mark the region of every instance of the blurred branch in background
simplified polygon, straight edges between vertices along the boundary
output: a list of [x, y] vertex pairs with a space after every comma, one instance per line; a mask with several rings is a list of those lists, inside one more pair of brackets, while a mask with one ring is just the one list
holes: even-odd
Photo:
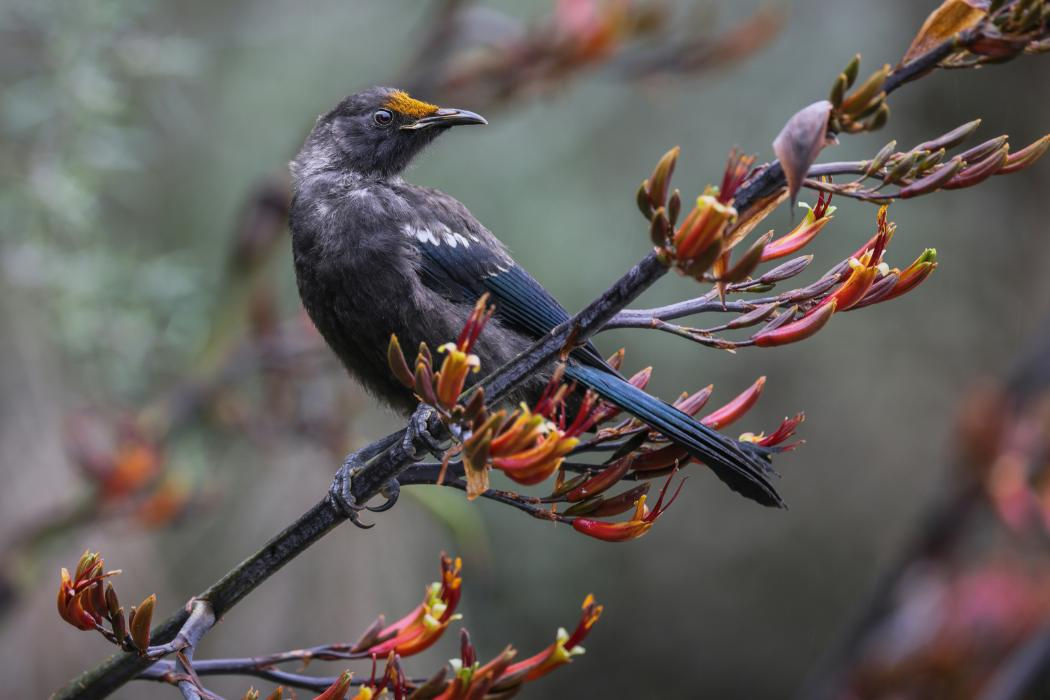
[[345, 430], [353, 408], [345, 399], [345, 391], [320, 391], [337, 365], [304, 315], [279, 319], [272, 261], [284, 245], [288, 195], [284, 183], [263, 183], [245, 205], [233, 236], [222, 289], [207, 342], [178, 380], [137, 411], [116, 411], [109, 405], [81, 409], [67, 416], [64, 440], [69, 457], [85, 478], [81, 490], [67, 505], [18, 527], [5, 543], [5, 556], [30, 568], [35, 550], [69, 531], [94, 521], [126, 517], [148, 528], [164, 528], [195, 509], [212, 505], [219, 499], [206, 474], [194, 474], [172, 464], [171, 450], [181, 431], [202, 426], [249, 436], [260, 446], [273, 439], [273, 430], [301, 432], [337, 453], [347, 446]]
[[663, 2], [647, 0], [616, 0], [608, 3], [591, 0], [557, 0], [551, 14], [528, 24], [473, 0], [442, 0], [435, 4], [419, 52], [403, 71], [397, 84], [416, 94], [489, 109], [563, 86], [588, 69], [602, 68], [615, 78], [635, 81], [676, 76], [689, 77], [748, 57], [774, 39], [784, 20], [781, 10], [765, 7], [719, 35], [712, 33], [714, 7], [691, 2], [684, 12]]
[[1005, 700], [1046, 696], [1050, 686], [1050, 442], [1050, 327], [1044, 327], [1043, 337], [1006, 380], [985, 380], [974, 387], [956, 418], [956, 443], [961, 448], [955, 463], [898, 558], [880, 578], [863, 612], [811, 677], [803, 698], [915, 698], [942, 697]]

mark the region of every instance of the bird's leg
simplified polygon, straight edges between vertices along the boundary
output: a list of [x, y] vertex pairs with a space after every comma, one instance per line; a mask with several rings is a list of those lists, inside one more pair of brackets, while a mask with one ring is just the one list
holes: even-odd
[[381, 512], [388, 510], [396, 504], [400, 491], [400, 486], [396, 479], [391, 479], [379, 489], [379, 493], [386, 499], [381, 505], [370, 507], [358, 503], [352, 492], [352, 480], [372, 459], [385, 452], [401, 438], [403, 451], [414, 460], [418, 461], [429, 454], [440, 455], [446, 450], [446, 443], [433, 434], [442, 427], [435, 410], [426, 404], [421, 404], [412, 415], [404, 432], [393, 434], [376, 443], [348, 455], [336, 474], [329, 491], [329, 496], [339, 509], [343, 511], [354, 524], [362, 528], [372, 527], [361, 522], [359, 515], [362, 510]]
[[[355, 475], [366, 466], [371, 459], [384, 452], [397, 442], [401, 433], [394, 433], [382, 439], [347, 455], [343, 463], [337, 472], [329, 489], [329, 497], [336, 507], [344, 513], [352, 523], [362, 528], [369, 528], [373, 525], [363, 525], [358, 514], [366, 507], [357, 503], [352, 491], [352, 480]], [[388, 496], [388, 502], [379, 508], [384, 511], [393, 505]], [[393, 501], [397, 498], [395, 494]]]
[[[432, 433], [441, 427], [436, 410], [422, 402], [411, 417], [407, 425], [402, 445], [404, 449], [414, 460], [418, 461], [430, 455], [441, 456], [447, 448], [447, 439], [441, 440]], [[396, 478], [390, 480], [380, 489], [380, 493], [386, 500], [381, 505], [367, 508], [371, 512], [382, 512], [390, 509], [396, 504], [400, 493], [400, 485]]]

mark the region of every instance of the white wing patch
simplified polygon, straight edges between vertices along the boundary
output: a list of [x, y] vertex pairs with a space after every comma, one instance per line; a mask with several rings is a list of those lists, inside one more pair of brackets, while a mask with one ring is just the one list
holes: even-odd
[[[401, 228], [404, 234], [421, 242], [437, 246], [444, 244], [452, 248], [459, 246], [466, 248], [470, 247], [470, 241], [462, 234], [451, 230], [443, 226], [435, 230], [423, 227], [415, 227], [407, 225]], [[480, 242], [479, 238], [472, 234], [467, 235], [476, 242]]]

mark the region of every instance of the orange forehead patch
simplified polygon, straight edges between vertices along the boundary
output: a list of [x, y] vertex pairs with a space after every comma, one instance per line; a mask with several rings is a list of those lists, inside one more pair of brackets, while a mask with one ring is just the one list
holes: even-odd
[[405, 116], [418, 119], [432, 114], [440, 108], [435, 105], [418, 100], [412, 97], [405, 92], [399, 90], [392, 93], [386, 101], [384, 106]]

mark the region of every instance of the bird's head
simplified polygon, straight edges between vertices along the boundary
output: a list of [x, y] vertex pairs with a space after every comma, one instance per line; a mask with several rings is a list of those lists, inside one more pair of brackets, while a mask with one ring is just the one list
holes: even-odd
[[334, 169], [355, 172], [369, 176], [390, 176], [401, 172], [417, 154], [438, 135], [455, 125], [488, 123], [482, 116], [466, 110], [443, 108], [415, 99], [403, 91], [390, 88], [377, 87], [346, 97], [330, 112], [321, 116], [292, 166], [295, 176], [313, 171]]

